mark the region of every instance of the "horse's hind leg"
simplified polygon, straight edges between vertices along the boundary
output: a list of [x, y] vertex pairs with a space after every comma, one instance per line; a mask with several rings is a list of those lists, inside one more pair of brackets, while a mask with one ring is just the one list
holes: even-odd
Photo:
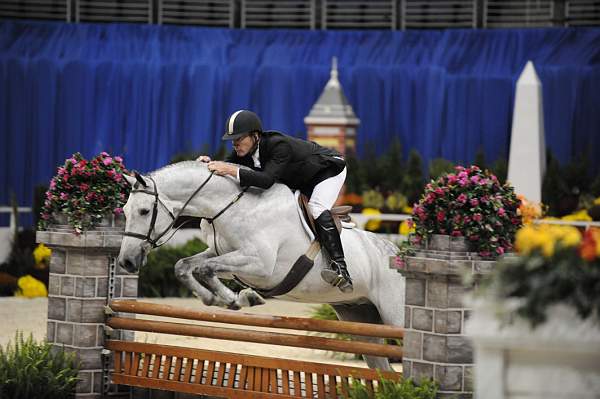
[[[378, 324], [383, 324], [377, 308], [372, 303], [365, 303], [363, 304], [331, 305], [334, 309], [340, 320]], [[379, 369], [385, 371], [393, 371], [393, 370], [388, 359], [384, 357], [380, 357], [365, 355], [363, 357], [367, 363], [368, 367], [374, 369]], [[383, 343], [383, 339], [373, 337], [353, 336], [353, 340], [376, 343]]]

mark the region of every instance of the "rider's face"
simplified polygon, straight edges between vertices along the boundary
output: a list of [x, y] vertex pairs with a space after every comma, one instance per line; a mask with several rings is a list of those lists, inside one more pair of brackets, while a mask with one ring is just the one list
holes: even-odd
[[254, 145], [254, 139], [253, 135], [246, 135], [233, 141], [233, 146], [236, 153], [239, 157], [243, 157], [247, 155], [250, 151]]

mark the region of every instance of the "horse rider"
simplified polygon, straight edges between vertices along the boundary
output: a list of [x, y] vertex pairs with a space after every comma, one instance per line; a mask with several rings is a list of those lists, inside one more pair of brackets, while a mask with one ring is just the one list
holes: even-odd
[[[196, 160], [208, 163], [208, 169], [219, 175], [229, 175], [235, 177], [242, 187], [253, 186], [265, 189], [270, 187], [276, 182], [283, 183], [293, 190], [299, 190], [309, 198], [308, 207], [316, 222], [317, 234], [320, 242], [330, 257], [329, 269], [323, 270], [321, 274], [324, 280], [339, 288], [343, 292], [351, 292], [353, 288], [352, 281], [347, 269], [341, 240], [330, 210], [333, 206], [344, 183], [346, 176], [346, 166], [344, 158], [336, 151], [322, 147], [315, 143], [288, 136], [276, 131], [263, 131], [261, 121], [255, 113], [247, 110], [240, 110], [231, 114], [226, 123], [226, 131], [221, 140], [232, 140], [234, 149], [225, 161], [211, 161], [210, 157], [203, 155]], [[247, 166], [251, 169], [238, 168], [235, 164]]]

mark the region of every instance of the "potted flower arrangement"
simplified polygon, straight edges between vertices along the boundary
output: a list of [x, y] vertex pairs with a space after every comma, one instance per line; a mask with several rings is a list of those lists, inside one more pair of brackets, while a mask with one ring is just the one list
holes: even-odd
[[[481, 289], [472, 297], [473, 313], [466, 327], [475, 348], [476, 372], [475, 386], [486, 387], [486, 395], [495, 396], [500, 392], [518, 392], [524, 397], [566, 397], [593, 398], [600, 389], [600, 295], [600, 230], [589, 229], [582, 234], [574, 226], [526, 225], [517, 233], [515, 246], [519, 256], [502, 259]], [[486, 381], [498, 381], [492, 388], [495, 392], [490, 392]]]
[[122, 215], [122, 207], [126, 201], [130, 188], [123, 176], [127, 171], [124, 166], [122, 158], [117, 156], [113, 157], [104, 151], [91, 160], [84, 159], [80, 153], [76, 153], [70, 158], [66, 160], [63, 166], [59, 167], [56, 175], [52, 178], [41, 213], [39, 226], [39, 230], [46, 230], [50, 224], [63, 224], [68, 223], [78, 233], [92, 228], [97, 225], [107, 216]]
[[502, 185], [494, 175], [475, 166], [468, 167], [456, 166], [455, 172], [444, 175], [426, 185], [425, 190], [419, 201], [413, 208], [412, 217], [415, 228], [415, 242], [419, 244], [434, 235], [449, 235], [453, 237], [464, 237], [473, 249], [483, 257], [496, 257], [511, 249], [515, 233], [522, 224], [521, 218], [518, 214], [519, 202], [512, 187], [506, 184]]

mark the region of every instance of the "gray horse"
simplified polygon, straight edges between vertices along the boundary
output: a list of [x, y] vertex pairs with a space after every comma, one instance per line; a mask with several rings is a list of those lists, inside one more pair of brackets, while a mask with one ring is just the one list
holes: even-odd
[[[203, 162], [187, 161], [165, 167], [138, 179], [126, 176], [133, 189], [124, 208], [126, 220], [126, 233], [123, 239], [118, 260], [119, 265], [129, 272], [135, 272], [145, 263], [148, 252], [167, 238], [172, 229], [173, 215], [187, 215], [210, 219], [218, 215], [211, 225], [204, 219], [201, 224], [202, 238], [210, 247], [203, 252], [178, 261], [175, 266], [176, 277], [206, 304], [237, 309], [264, 303], [261, 297], [251, 288], [235, 293], [225, 286], [218, 278], [231, 279], [234, 275], [252, 287], [267, 289], [276, 285], [283, 279], [294, 263], [309, 247], [310, 239], [301, 222], [294, 195], [285, 185], [276, 184], [267, 190], [251, 188], [237, 201], [241, 191], [238, 183], [231, 177], [212, 176]], [[321, 279], [320, 272], [327, 265], [320, 253], [316, 256], [313, 268], [295, 288], [279, 298], [306, 303], [327, 303], [332, 305], [341, 320], [404, 326], [404, 277], [388, 267], [388, 259], [398, 251], [393, 244], [371, 233], [356, 229], [344, 229], [341, 236], [350, 273], [354, 283], [354, 292], [345, 294]], [[387, 359], [365, 357], [369, 366], [384, 369], [390, 369]]]

